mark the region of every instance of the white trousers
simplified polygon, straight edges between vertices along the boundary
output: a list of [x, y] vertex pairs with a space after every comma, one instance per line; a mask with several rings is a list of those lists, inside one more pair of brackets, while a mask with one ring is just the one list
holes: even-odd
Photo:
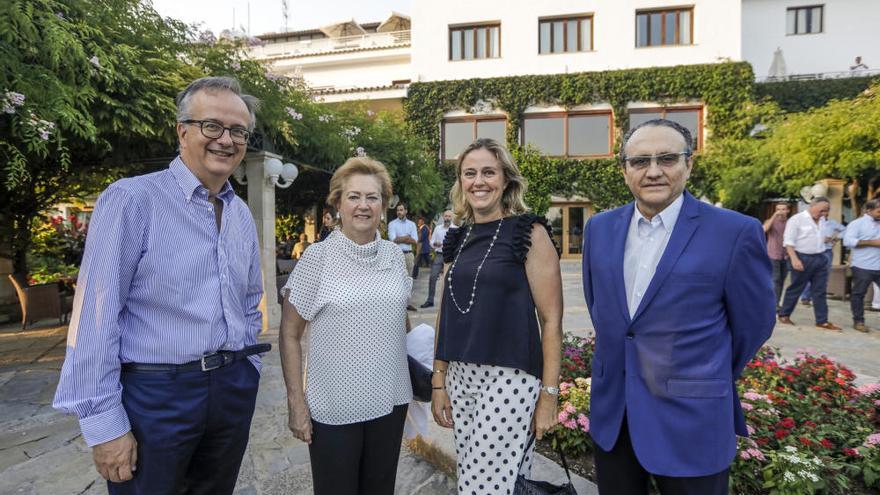
[[453, 427], [457, 458], [458, 493], [478, 495], [511, 495], [518, 474], [530, 475], [533, 450], [523, 452], [531, 434], [531, 423], [540, 390], [539, 379], [521, 370], [512, 368], [451, 361], [448, 366], [446, 384], [450, 396], [453, 419]]

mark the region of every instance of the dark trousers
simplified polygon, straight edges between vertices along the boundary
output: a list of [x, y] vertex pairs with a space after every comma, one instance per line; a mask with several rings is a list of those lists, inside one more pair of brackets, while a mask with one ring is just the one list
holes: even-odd
[[428, 295], [426, 301], [433, 304], [436, 290], [436, 284], [443, 270], [444, 262], [443, 257], [441, 253], [435, 253], [434, 258], [431, 264], [431, 270], [428, 288]]
[[[811, 295], [810, 297], [811, 287], [811, 283], [808, 281], [800, 298], [803, 301], [811, 301]], [[833, 249], [827, 249], [824, 253], [826, 256], [830, 274], [830, 269], [833, 263]]]
[[431, 263], [431, 249], [422, 249], [416, 257], [414, 265], [412, 274], [413, 278], [418, 278], [419, 268], [423, 263], [425, 267], [429, 267]]
[[780, 305], [783, 292], [784, 282], [788, 273], [787, 259], [774, 260], [776, 259], [771, 259], [772, 269], [772, 274], [776, 299], [776, 303], [777, 309]]
[[368, 421], [342, 425], [330, 425], [312, 421], [313, 429], [312, 442], [309, 449], [315, 495], [393, 495], [404, 424], [408, 404], [395, 406], [390, 414]]
[[811, 286], [811, 292], [816, 325], [826, 323], [828, 319], [828, 310], [826, 296], [826, 292], [829, 273], [829, 266], [828, 259], [824, 253], [814, 254], [797, 253], [798, 257], [803, 264], [804, 270], [800, 271], [793, 270], [789, 259], [789, 268], [791, 272], [791, 282], [786, 290], [782, 306], [778, 316], [790, 316], [794, 310], [798, 300], [808, 282]]
[[871, 283], [880, 283], [880, 270], [870, 270], [854, 267], [852, 267], [851, 311], [854, 323], [864, 323], [864, 298], [868, 288]]
[[727, 495], [728, 489], [729, 468], [712, 475], [696, 477], [673, 477], [652, 475], [641, 466], [633, 449], [625, 417], [617, 442], [611, 451], [607, 452], [596, 445], [594, 456], [598, 487], [600, 495], [648, 495], [652, 477], [661, 495]]
[[121, 483], [108, 482], [109, 494], [161, 495], [166, 494], [232, 494], [248, 439], [258, 389], [259, 373], [246, 358], [225, 367], [208, 372], [197, 371], [181, 373], [165, 372], [121, 372], [122, 402], [130, 421], [133, 435], [138, 443], [137, 469], [132, 480]]

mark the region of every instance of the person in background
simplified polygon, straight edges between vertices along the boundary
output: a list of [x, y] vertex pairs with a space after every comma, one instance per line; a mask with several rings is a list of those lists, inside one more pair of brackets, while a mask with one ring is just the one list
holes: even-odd
[[108, 493], [149, 495], [177, 493], [232, 494], [248, 440], [260, 376], [260, 353], [268, 351], [271, 345], [256, 343], [263, 324], [259, 306], [263, 292], [257, 231], [248, 205], [235, 194], [228, 180], [246, 153], [248, 138], [254, 127], [257, 99], [242, 93], [237, 79], [208, 76], [191, 82], [177, 97], [177, 133], [180, 153], [164, 171], [116, 181], [101, 194], [91, 219], [68, 335], [67, 352], [53, 406], [78, 415], [85, 443], [92, 448], [96, 469], [108, 482]]
[[785, 292], [782, 307], [777, 314], [780, 323], [794, 325], [790, 317], [806, 284], [810, 282], [816, 328], [840, 332], [841, 328], [828, 321], [828, 310], [826, 296], [826, 290], [829, 273], [829, 265], [826, 250], [827, 237], [823, 228], [830, 209], [830, 201], [824, 197], [815, 197], [807, 209], [789, 218], [784, 233], [784, 242], [789, 258], [789, 267], [791, 271], [791, 281]]
[[322, 226], [319, 233], [318, 240], [315, 242], [320, 242], [326, 239], [330, 234], [334, 228], [336, 224], [333, 214], [330, 210], [325, 210], [322, 216]]
[[870, 284], [880, 282], [880, 200], [873, 199], [866, 202], [863, 216], [853, 221], [847, 226], [843, 239], [844, 246], [852, 250], [851, 261], [852, 278], [851, 309], [855, 330], [866, 333], [870, 330], [865, 324], [864, 311], [864, 298]]
[[[417, 239], [418, 235], [416, 224], [407, 218], [407, 209], [404, 203], [399, 203], [396, 208], [396, 212], [397, 218], [388, 223], [387, 228], [388, 239], [399, 246], [404, 255], [407, 269], [409, 274], [413, 274], [414, 264], [414, 250], [418, 243]], [[411, 311], [415, 311], [414, 306], [407, 304], [407, 310]]]
[[431, 258], [432, 250], [430, 240], [431, 235], [430, 228], [425, 222], [424, 217], [420, 216], [418, 219], [417, 228], [419, 245], [418, 243], [418, 254], [414, 264], [412, 275], [415, 280], [418, 276], [420, 265], [424, 264], [425, 267], [429, 267], [431, 263]]
[[775, 296], [775, 303], [778, 309], [780, 305], [782, 296], [784, 283], [787, 276], [787, 254], [783, 244], [783, 239], [785, 227], [790, 211], [790, 205], [785, 202], [775, 203], [773, 214], [763, 224], [763, 229], [766, 236], [767, 252], [771, 262]]
[[[833, 263], [833, 247], [836, 242], [840, 240], [846, 227], [835, 220], [825, 217], [823, 224], [822, 231], [825, 241], [825, 248], [824, 255], [826, 256], [829, 272]], [[804, 289], [800, 299], [802, 304], [806, 306], [810, 306], [812, 301], [811, 294], [811, 284], [809, 281]], [[827, 280], [826, 285], [823, 290], [827, 292]]]
[[509, 152], [495, 140], [482, 138], [469, 145], [460, 155], [456, 167], [456, 180], [449, 195], [457, 217], [462, 220], [462, 227], [448, 230], [442, 252], [449, 267], [441, 303], [434, 366], [432, 404], [433, 417], [439, 426], [453, 429], [457, 460], [458, 494], [499, 495], [511, 494], [518, 475], [530, 473], [533, 441], [542, 438], [557, 422], [557, 402], [561, 354], [563, 300], [558, 252], [551, 241], [547, 219], [528, 213], [524, 201], [525, 181]]
[[444, 263], [443, 254], [443, 242], [449, 229], [456, 227], [452, 224], [453, 212], [447, 209], [442, 215], [442, 224], [435, 227], [431, 236], [431, 245], [433, 252], [433, 259], [431, 265], [431, 272], [429, 280], [427, 300], [419, 307], [424, 308], [429, 308], [434, 306], [435, 293], [437, 280], [443, 272]]
[[302, 256], [305, 250], [312, 244], [308, 242], [308, 236], [304, 233], [299, 234], [299, 241], [295, 244], [293, 246], [291, 254], [291, 258], [294, 259], [299, 260]]
[[[407, 303], [413, 283], [400, 249], [379, 235], [380, 220], [392, 195], [390, 176], [382, 163], [365, 157], [354, 157], [338, 168], [332, 177], [327, 201], [339, 214], [339, 228], [332, 231], [325, 240], [307, 249], [283, 288], [282, 319], [280, 327], [280, 351], [289, 411], [288, 425], [295, 437], [308, 444], [315, 495], [393, 495], [407, 405], [412, 398], [406, 347]], [[304, 390], [302, 338], [308, 325], [309, 329], [307, 384]]]

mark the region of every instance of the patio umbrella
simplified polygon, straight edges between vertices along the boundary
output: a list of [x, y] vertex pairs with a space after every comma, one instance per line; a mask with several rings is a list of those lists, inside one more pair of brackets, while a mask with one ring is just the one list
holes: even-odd
[[353, 19], [321, 27], [319, 30], [331, 38], [338, 38], [343, 37], [364, 35], [367, 32]]
[[392, 12], [388, 19], [382, 22], [377, 29], [377, 32], [407, 31], [411, 29], [411, 21], [410, 17], [396, 12]]
[[774, 52], [773, 59], [769, 70], [768, 77], [776, 79], [780, 79], [785, 78], [787, 74], [787, 70], [786, 65], [781, 48], [777, 47], [777, 48]]

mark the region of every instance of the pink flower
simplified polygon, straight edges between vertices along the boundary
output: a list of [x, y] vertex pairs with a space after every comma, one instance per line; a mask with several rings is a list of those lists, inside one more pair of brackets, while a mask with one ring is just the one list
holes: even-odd
[[740, 457], [745, 460], [747, 460], [751, 458], [750, 454], [749, 454], [748, 450], [743, 450], [739, 452]]
[[565, 423], [568, 419], [568, 413], [565, 411], [560, 411], [558, 415], [558, 421], [561, 423]]
[[744, 402], [745, 403], [741, 403], [742, 409], [746, 411], [750, 411], [754, 409], [754, 407], [752, 404]]
[[752, 457], [763, 461], [767, 459], [765, 457], [763, 454], [760, 450], [752, 448], [748, 449], [747, 450], [747, 451]]
[[573, 386], [571, 383], [566, 382], [562, 382], [560, 385], [560, 392], [562, 392], [567, 390]]
[[880, 445], [880, 433], [875, 433], [868, 436], [863, 445], [866, 447], [872, 447], [878, 445]]
[[577, 429], [577, 425], [575, 420], [573, 419], [569, 419], [569, 420], [563, 423], [564, 427], [565, 427], [572, 430]]
[[862, 395], [871, 395], [876, 392], [880, 391], [880, 383], [871, 383], [867, 384], [864, 384], [856, 388], [857, 392]]
[[565, 411], [570, 414], [575, 414], [577, 411], [575, 407], [570, 403], [566, 403], [565, 407]]
[[747, 431], [749, 435], [753, 435], [755, 433], [755, 429], [750, 425], [747, 425]]

